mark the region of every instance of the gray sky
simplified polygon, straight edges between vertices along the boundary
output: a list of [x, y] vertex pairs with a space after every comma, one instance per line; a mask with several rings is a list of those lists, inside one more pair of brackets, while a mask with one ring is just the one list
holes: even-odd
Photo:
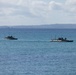
[[69, 24], [67, 23], [75, 24], [76, 22], [76, 0], [0, 0], [0, 26], [3, 25], [1, 26], [6, 25], [34, 25], [49, 24], [60, 24], [58, 23]]

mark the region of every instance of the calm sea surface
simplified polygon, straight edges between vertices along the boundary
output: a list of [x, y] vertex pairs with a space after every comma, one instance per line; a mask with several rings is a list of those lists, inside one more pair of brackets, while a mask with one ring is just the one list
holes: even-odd
[[[3, 28], [5, 29], [0, 29], [0, 75], [76, 75], [76, 29], [25, 29], [9, 28]], [[74, 40], [74, 42], [50, 42], [51, 38], [52, 39], [56, 37], [65, 37], [69, 39]], [[8, 40], [4, 39], [5, 36], [9, 36], [7, 35], [12, 35], [18, 38], [18, 40]]]

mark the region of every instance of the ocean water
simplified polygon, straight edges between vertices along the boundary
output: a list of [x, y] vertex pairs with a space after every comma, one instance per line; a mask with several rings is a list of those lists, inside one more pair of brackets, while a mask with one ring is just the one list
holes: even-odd
[[[28, 29], [22, 28], [24, 29], [20, 28], [0, 28], [0, 75], [76, 75], [76, 29]], [[66, 38], [74, 40], [74, 42], [50, 42], [51, 39], [56, 38], [58, 37], [66, 37]], [[6, 40], [4, 37], [9, 35], [12, 35], [18, 38], [18, 40]]]

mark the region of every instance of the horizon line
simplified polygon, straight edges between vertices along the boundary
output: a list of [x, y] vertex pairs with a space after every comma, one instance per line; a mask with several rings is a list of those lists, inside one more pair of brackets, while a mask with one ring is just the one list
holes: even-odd
[[7, 26], [5, 27], [10, 26], [36, 26], [47, 25], [76, 25], [76, 22], [75, 24], [71, 23], [63, 23], [65, 24], [61, 23], [57, 23], [53, 24], [34, 24], [30, 25], [32, 24], [28, 25], [30, 24], [25, 25], [27, 24], [21, 25], [22, 24], [18, 25], [18, 24], [13, 25], [15, 24], [11, 25], [12, 24], [8, 25], [7, 24], [5, 25], [0, 25], [0, 27], [3, 26]]

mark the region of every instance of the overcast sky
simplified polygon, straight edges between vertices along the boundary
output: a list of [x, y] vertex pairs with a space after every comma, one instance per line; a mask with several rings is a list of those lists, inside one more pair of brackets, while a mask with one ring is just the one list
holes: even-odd
[[74, 24], [76, 23], [76, 0], [0, 0], [0, 25], [34, 25], [49, 24], [58, 24], [62, 23], [65, 24], [69, 23]]

